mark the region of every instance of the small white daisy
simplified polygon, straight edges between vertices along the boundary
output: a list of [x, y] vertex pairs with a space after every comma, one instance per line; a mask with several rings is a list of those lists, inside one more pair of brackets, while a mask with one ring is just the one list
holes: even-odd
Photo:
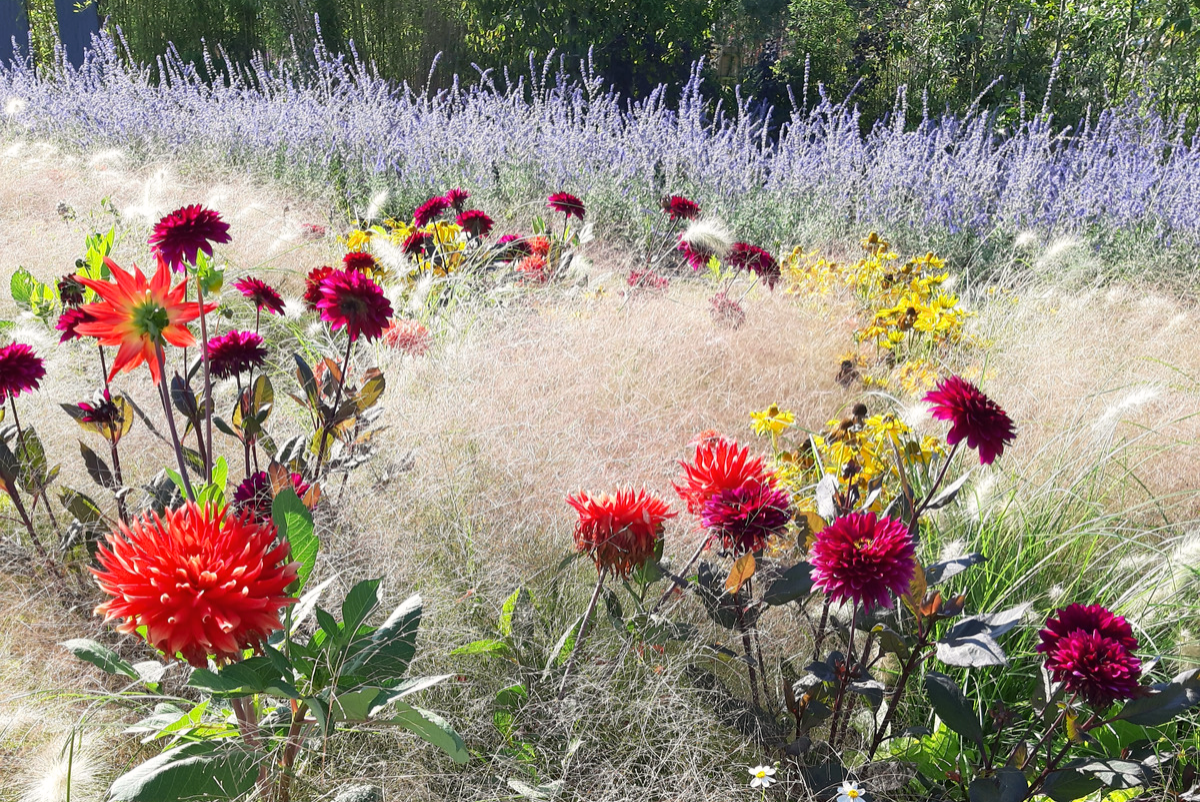
[[768, 788], [772, 784], [777, 781], [774, 776], [776, 772], [774, 768], [769, 766], [761, 765], [749, 769], [749, 774], [751, 775], [750, 788]]
[[864, 798], [864, 793], [856, 782], [845, 781], [838, 788], [838, 794], [836, 802], [856, 802]]

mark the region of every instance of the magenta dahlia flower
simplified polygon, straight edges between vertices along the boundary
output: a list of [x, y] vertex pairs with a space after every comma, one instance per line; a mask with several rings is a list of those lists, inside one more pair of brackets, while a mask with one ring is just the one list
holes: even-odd
[[81, 306], [85, 299], [85, 288], [76, 278], [74, 274], [68, 274], [60, 279], [57, 283], [57, 288], [60, 300], [64, 308], [71, 308]]
[[229, 378], [261, 366], [265, 361], [268, 353], [261, 336], [255, 332], [235, 330], [210, 339], [206, 347], [211, 374], [219, 378]]
[[414, 220], [417, 227], [420, 228], [427, 225], [443, 215], [451, 206], [451, 202], [444, 197], [439, 196], [430, 198], [418, 207], [414, 212]]
[[680, 238], [677, 249], [685, 258], [695, 272], [707, 266], [708, 262], [714, 254], [710, 251], [694, 246]]
[[955, 445], [965, 439], [969, 448], [978, 450], [981, 464], [988, 465], [1003, 453], [1005, 446], [1013, 442], [1016, 435], [1014, 424], [1006, 412], [984, 394], [973, 384], [957, 376], [953, 376], [938, 383], [937, 387], [926, 395], [924, 400], [933, 405], [931, 413], [935, 419], [952, 422], [946, 441], [950, 445]]
[[749, 479], [736, 487], [723, 489], [712, 495], [703, 504], [700, 515], [702, 526], [709, 531], [713, 540], [719, 540], [723, 549], [736, 555], [757, 552], [765, 548], [770, 537], [782, 533], [792, 518], [790, 499], [787, 492], [775, 486], [773, 477], [761, 476]]
[[486, 237], [491, 231], [494, 225], [493, 220], [485, 212], [478, 210], [467, 210], [457, 215], [456, 223], [473, 237], [480, 238]]
[[687, 220], [692, 220], [698, 217], [701, 210], [699, 204], [683, 196], [675, 195], [663, 198], [661, 203], [664, 213], [668, 214], [671, 221], [682, 219]]
[[901, 595], [909, 589], [916, 567], [914, 543], [906, 527], [901, 521], [887, 517], [878, 517], [873, 513], [852, 513], [838, 519], [816, 535], [810, 554], [813, 582], [833, 600], [841, 603], [848, 600], [868, 611], [876, 607], [891, 607], [891, 595]]
[[1036, 650], [1045, 655], [1045, 666], [1055, 681], [1061, 682], [1069, 693], [1077, 693], [1098, 710], [1107, 709], [1114, 701], [1132, 699], [1138, 692], [1142, 661], [1132, 652], [1139, 645], [1127, 620], [1099, 605], [1073, 604], [1054, 613], [1039, 634], [1040, 642]]
[[500, 258], [508, 261], [517, 260], [532, 255], [532, 248], [528, 240], [520, 235], [512, 234], [501, 236], [497, 243], [497, 247], [502, 249]]
[[60, 344], [73, 340], [79, 339], [84, 336], [77, 330], [79, 325], [95, 321], [89, 313], [78, 307], [72, 308], [68, 307], [60, 316], [56, 324], [55, 328], [63, 333], [60, 338]]
[[346, 253], [343, 258], [343, 266], [345, 270], [350, 271], [366, 272], [374, 269], [377, 265], [377, 260], [370, 254], [365, 252], [357, 251]]
[[272, 314], [284, 315], [285, 305], [283, 299], [275, 289], [259, 279], [248, 277], [235, 282], [234, 287], [245, 297], [251, 300], [259, 311], [265, 310]]
[[459, 188], [449, 190], [444, 197], [449, 204], [454, 209], [456, 213], [462, 213], [466, 202], [470, 196], [466, 191]]
[[157, 223], [148, 241], [154, 254], [174, 270], [184, 270], [187, 264], [195, 264], [198, 254], [201, 250], [210, 257], [213, 253], [213, 243], [221, 244], [230, 243], [229, 225], [222, 220], [219, 214], [196, 203], [176, 210], [165, 216]]
[[9, 398], [16, 398], [23, 392], [29, 392], [39, 388], [39, 383], [46, 373], [42, 359], [35, 354], [30, 346], [22, 343], [14, 342], [0, 349], [0, 401]]
[[356, 272], [337, 271], [332, 273], [323, 280], [320, 286], [321, 300], [317, 303], [322, 319], [329, 323], [332, 330], [346, 329], [351, 341], [356, 341], [361, 335], [372, 341], [381, 336], [392, 314], [392, 307], [379, 285], [362, 273]]
[[547, 206], [557, 212], [563, 213], [568, 221], [571, 216], [576, 216], [582, 221], [585, 214], [585, 208], [583, 202], [577, 197], [571, 194], [563, 192], [558, 192], [549, 196], [547, 200]]
[[[235, 490], [233, 500], [233, 507], [238, 514], [248, 513], [255, 522], [264, 523], [270, 521], [273, 501], [273, 496], [270, 478], [266, 471], [260, 471], [246, 477]], [[292, 472], [290, 477], [293, 488], [299, 498], [303, 498], [309, 487], [300, 474]]]
[[769, 289], [773, 289], [781, 277], [781, 271], [778, 263], [772, 255], [762, 248], [745, 243], [739, 242], [731, 247], [726, 259], [729, 264], [738, 269], [753, 272], [767, 285]]

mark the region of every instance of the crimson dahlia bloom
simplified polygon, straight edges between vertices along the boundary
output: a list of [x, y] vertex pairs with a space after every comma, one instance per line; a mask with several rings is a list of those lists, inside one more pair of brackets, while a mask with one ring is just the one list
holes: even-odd
[[479, 238], [486, 237], [491, 231], [494, 225], [493, 220], [485, 212], [478, 210], [467, 210], [457, 215], [456, 223], [474, 237]]
[[533, 254], [529, 241], [520, 235], [512, 234], [501, 236], [497, 243], [497, 247], [501, 250], [501, 259], [508, 260], [516, 260]]
[[738, 269], [753, 272], [772, 290], [781, 277], [781, 271], [778, 263], [772, 255], [760, 247], [740, 242], [732, 245], [726, 259], [728, 263]]
[[785, 491], [776, 487], [772, 477], [763, 476], [750, 478], [738, 487], [723, 489], [710, 496], [701, 509], [701, 525], [711, 532], [712, 539], [719, 540], [723, 549], [735, 555], [758, 552], [765, 548], [770, 537], [782, 533], [792, 517], [790, 499]]
[[746, 313], [736, 299], [729, 297], [726, 291], [722, 291], [710, 298], [710, 313], [715, 323], [721, 326], [726, 326], [733, 329], [739, 328], [745, 321]]
[[591, 496], [583, 491], [565, 500], [578, 512], [579, 518], [574, 534], [577, 551], [588, 553], [594, 560], [599, 570], [608, 570], [620, 577], [628, 577], [633, 570], [654, 558], [658, 543], [662, 536], [664, 521], [676, 515], [663, 500], [649, 494], [643, 489], [635, 494], [631, 488], [610, 495]]
[[98, 550], [99, 569], [91, 569], [101, 589], [112, 598], [94, 610], [108, 621], [121, 618], [118, 630], [131, 635], [144, 625], [148, 642], [171, 658], [178, 653], [193, 667], [206, 667], [209, 656], [220, 662], [241, 660], [245, 649], [259, 649], [272, 632], [281, 629], [280, 609], [297, 601], [284, 591], [296, 578], [298, 565], [288, 561], [289, 547], [286, 541], [277, 544], [277, 531], [271, 522], [258, 523], [249, 515], [227, 516], [227, 508], [200, 507], [190, 502], [178, 510], [146, 516], [112, 532]]
[[196, 203], [176, 210], [165, 216], [157, 223], [148, 241], [154, 254], [173, 269], [182, 270], [189, 264], [195, 264], [199, 252], [202, 251], [210, 257], [213, 253], [213, 243], [221, 244], [230, 243], [229, 225], [222, 220], [219, 214]]
[[376, 267], [377, 263], [376, 259], [371, 254], [364, 252], [348, 252], [343, 258], [343, 265], [345, 270], [352, 271], [364, 272], [372, 270]]
[[571, 194], [563, 192], [558, 192], [549, 196], [547, 200], [547, 206], [557, 212], [564, 214], [568, 220], [572, 216], [576, 216], [582, 221], [585, 214], [585, 208], [583, 202], [577, 197]]
[[379, 339], [392, 314], [392, 307], [379, 285], [362, 273], [340, 271], [332, 273], [321, 282], [320, 288], [321, 298], [317, 304], [322, 319], [330, 324], [332, 331], [345, 328], [352, 342], [363, 336], [370, 340]]
[[443, 215], [451, 206], [451, 202], [444, 197], [431, 197], [418, 207], [414, 212], [414, 220], [417, 227], [421, 228], [427, 225]]
[[751, 458], [748, 446], [739, 448], [737, 443], [718, 436], [706, 438], [696, 445], [693, 463], [679, 462], [684, 471], [683, 485], [672, 485], [677, 493], [686, 503], [689, 514], [702, 515], [707, 500], [723, 491], [737, 488], [750, 481], [768, 478], [760, 457]]
[[[247, 514], [255, 521], [264, 524], [271, 522], [272, 507], [274, 498], [269, 476], [266, 471], [260, 471], [245, 478], [234, 491], [233, 506], [238, 513]], [[303, 479], [301, 474], [292, 472], [289, 477], [297, 497], [303, 498], [310, 486]]]
[[699, 215], [701, 210], [699, 204], [683, 196], [674, 195], [663, 199], [661, 203], [664, 213], [668, 214], [671, 221], [675, 221], [680, 219], [691, 220], [696, 219]]
[[22, 392], [28, 392], [39, 389], [39, 383], [46, 373], [42, 359], [35, 354], [28, 344], [13, 342], [0, 349], [0, 403], [5, 399], [18, 397]]
[[466, 202], [470, 196], [466, 191], [459, 188], [449, 190], [444, 197], [448, 204], [453, 207], [456, 213], [462, 213]]
[[1105, 710], [1118, 700], [1132, 699], [1138, 691], [1142, 662], [1133, 652], [1139, 645], [1127, 620], [1099, 605], [1073, 604], [1054, 613], [1039, 634], [1040, 642], [1036, 650], [1045, 655], [1045, 666], [1055, 681], [1061, 682], [1069, 693], [1077, 693], [1097, 710]]
[[60, 338], [60, 344], [73, 340], [79, 339], [85, 336], [78, 331], [78, 325], [94, 321], [92, 317], [80, 308], [72, 308], [68, 307], [60, 316], [55, 326], [56, 330], [63, 332]]
[[973, 384], [957, 376], [953, 376], [938, 383], [937, 387], [926, 395], [924, 400], [933, 405], [931, 412], [933, 418], [951, 422], [951, 427], [946, 439], [947, 444], [954, 446], [965, 439], [969, 448], [978, 450], [981, 465], [991, 464], [997, 456], [1002, 455], [1005, 446], [1013, 442], [1016, 435], [1014, 424], [1006, 412], [984, 394]]
[[255, 368], [262, 366], [268, 354], [262, 337], [255, 332], [235, 330], [210, 339], [206, 347], [211, 372], [214, 377], [226, 379]]
[[838, 519], [816, 535], [810, 554], [813, 582], [833, 600], [841, 603], [850, 600], [867, 612], [876, 607], [891, 607], [891, 595], [901, 595], [909, 589], [916, 567], [914, 544], [906, 526], [900, 520], [863, 513], [852, 513]]
[[321, 298], [321, 283], [334, 272], [331, 266], [321, 266], [310, 271], [306, 278], [306, 284], [303, 299], [306, 310], [315, 311]]
[[708, 262], [714, 254], [710, 251], [695, 246], [681, 239], [676, 248], [685, 258], [695, 272], [707, 266]]
[[258, 311], [265, 310], [272, 314], [284, 315], [285, 305], [283, 299], [275, 289], [259, 279], [248, 277], [235, 282], [234, 287], [254, 303]]
[[432, 235], [419, 231], [414, 231], [405, 240], [402, 246], [402, 250], [405, 255], [415, 257], [419, 256], [422, 257], [426, 256], [433, 250], [434, 242]]

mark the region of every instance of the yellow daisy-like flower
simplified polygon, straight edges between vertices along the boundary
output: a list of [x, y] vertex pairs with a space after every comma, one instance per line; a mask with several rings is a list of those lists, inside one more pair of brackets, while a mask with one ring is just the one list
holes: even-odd
[[771, 404], [766, 410], [751, 413], [754, 432], [759, 435], [778, 435], [795, 424], [795, 417], [792, 412], [780, 409], [776, 404]]

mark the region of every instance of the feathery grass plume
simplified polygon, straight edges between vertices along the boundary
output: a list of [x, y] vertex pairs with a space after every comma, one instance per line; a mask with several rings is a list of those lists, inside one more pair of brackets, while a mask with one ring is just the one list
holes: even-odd
[[102, 765], [91, 749], [77, 747], [73, 750], [64, 748], [61, 743], [55, 743], [52, 748], [46, 749], [32, 759], [11, 790], [18, 791], [18, 802], [89, 802], [98, 802], [102, 794]]
[[714, 255], [722, 259], [733, 245], [733, 235], [721, 221], [715, 218], [705, 218], [690, 222], [686, 229], [680, 234], [680, 240], [697, 253]]

